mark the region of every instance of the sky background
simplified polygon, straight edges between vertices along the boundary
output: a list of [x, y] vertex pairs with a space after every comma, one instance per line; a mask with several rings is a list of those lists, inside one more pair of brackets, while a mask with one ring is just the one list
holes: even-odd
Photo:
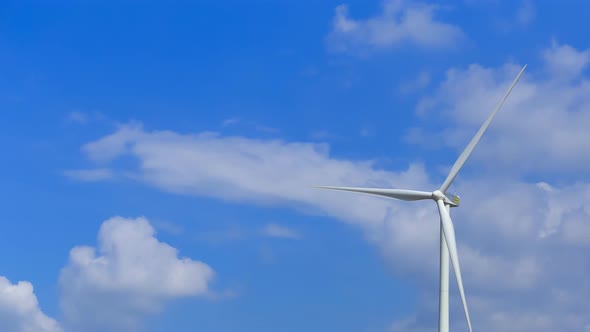
[[[313, 184], [388, 187], [427, 190], [437, 189], [456, 158], [525, 63], [530, 66], [453, 185], [462, 198], [462, 207], [452, 210], [467, 299], [475, 331], [590, 331], [589, 279], [590, 211], [584, 204], [590, 199], [590, 76], [590, 46], [584, 29], [590, 4], [580, 1], [519, 1], [472, 0], [436, 2], [386, 1], [202, 1], [191, 2], [5, 1], [0, 4], [0, 144], [5, 154], [0, 170], [3, 225], [0, 240], [0, 330], [18, 332], [171, 331], [268, 331], [415, 332], [436, 330], [438, 302], [438, 216], [433, 202], [403, 202], [310, 188]], [[451, 330], [467, 331], [454, 281], [451, 276]]]

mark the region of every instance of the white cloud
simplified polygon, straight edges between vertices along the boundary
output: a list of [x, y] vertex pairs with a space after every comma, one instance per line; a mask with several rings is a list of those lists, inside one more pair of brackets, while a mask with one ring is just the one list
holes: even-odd
[[39, 307], [38, 301], [31, 283], [26, 281], [20, 281], [13, 285], [7, 278], [0, 276], [0, 330], [14, 332], [62, 332], [63, 330], [55, 320], [45, 315]]
[[399, 0], [384, 0], [383, 5], [383, 11], [379, 15], [363, 20], [357, 20], [349, 17], [349, 10], [347, 5], [336, 6], [336, 12], [333, 22], [333, 28], [328, 38], [331, 47], [338, 51], [355, 53], [359, 51], [391, 48], [397, 46], [407, 44], [430, 49], [436, 49], [453, 47], [464, 37], [460, 28], [451, 24], [442, 22], [435, 18], [435, 13], [440, 9], [439, 6]]
[[276, 224], [268, 224], [260, 231], [264, 236], [280, 238], [299, 239], [300, 237], [299, 233], [296, 231], [287, 227]]
[[64, 171], [64, 175], [70, 178], [81, 181], [87, 182], [91, 182], [100, 181], [112, 178], [113, 174], [111, 170], [103, 168], [99, 168], [97, 169], [88, 169], [72, 170], [68, 170]]
[[155, 239], [155, 231], [145, 218], [129, 219], [114, 217], [104, 222], [100, 229], [97, 248], [84, 246], [76, 247], [71, 250], [68, 264], [62, 270], [60, 276], [61, 304], [67, 323], [75, 329], [88, 331], [110, 329], [126, 330], [136, 328], [142, 316], [159, 311], [166, 301], [181, 297], [196, 296], [204, 296], [209, 294], [209, 284], [214, 276], [213, 270], [206, 264], [186, 258], [179, 258], [176, 249]]

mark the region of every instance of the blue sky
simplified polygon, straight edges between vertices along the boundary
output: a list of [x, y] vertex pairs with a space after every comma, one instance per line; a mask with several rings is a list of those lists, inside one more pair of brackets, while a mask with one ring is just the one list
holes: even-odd
[[[312, 184], [397, 187], [431, 190], [441, 183], [452, 163], [525, 62], [530, 67], [453, 186], [462, 197], [462, 207], [453, 211], [466, 292], [477, 331], [583, 331], [588, 328], [589, 261], [584, 255], [590, 244], [590, 211], [584, 205], [590, 195], [588, 126], [590, 122], [590, 81], [586, 69], [590, 61], [590, 46], [583, 30], [589, 5], [576, 1], [451, 1], [436, 5], [428, 2], [355, 0], [311, 2], [282, 1], [122, 2], [63, 2], [6, 1], [0, 10], [0, 105], [0, 143], [6, 154], [1, 167], [4, 226], [0, 243], [0, 329], [8, 331], [235, 331], [315, 331], [386, 332], [435, 330], [436, 326], [438, 219], [433, 203], [410, 204], [308, 188]], [[451, 327], [466, 331], [453, 284]]]

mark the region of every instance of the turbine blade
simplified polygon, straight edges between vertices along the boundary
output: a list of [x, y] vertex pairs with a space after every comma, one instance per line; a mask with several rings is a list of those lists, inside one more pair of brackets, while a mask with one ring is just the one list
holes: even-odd
[[343, 187], [321, 186], [314, 186], [312, 187], [323, 189], [337, 190], [355, 192], [383, 196], [391, 198], [409, 201], [429, 199], [433, 198], [432, 197], [432, 193], [423, 191], [408, 190], [398, 189], [388, 189], [366, 188]]
[[526, 64], [521, 70], [494, 110], [483, 124], [479, 130], [475, 135], [462, 153], [456, 161], [444, 182], [441, 186], [439, 190], [444, 193], [445, 193], [472, 152], [484, 133], [499, 110], [507, 98], [525, 70], [527, 66]]
[[450, 216], [443, 201], [444, 200], [437, 200], [437, 203], [444, 235], [449, 252], [450, 259], [452, 263], [464, 310], [469, 330], [469, 332], [472, 332], [472, 328], [464, 291], [457, 250], [454, 229]]

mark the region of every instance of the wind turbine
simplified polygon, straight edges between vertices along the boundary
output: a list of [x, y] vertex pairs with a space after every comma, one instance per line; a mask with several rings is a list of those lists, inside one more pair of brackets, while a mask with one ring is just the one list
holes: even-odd
[[316, 188], [348, 191], [383, 196], [399, 200], [412, 201], [432, 199], [436, 202], [440, 217], [440, 271], [439, 306], [439, 332], [449, 332], [449, 293], [449, 256], [453, 267], [466, 319], [469, 331], [472, 332], [471, 322], [465, 297], [456, 244], [454, 227], [450, 215], [450, 207], [459, 207], [459, 197], [446, 193], [451, 184], [481, 138], [493, 119], [527, 67], [526, 64], [521, 70], [496, 107], [455, 162], [442, 185], [436, 190], [431, 192], [412, 190], [394, 189], [361, 188], [347, 187], [315, 186]]

